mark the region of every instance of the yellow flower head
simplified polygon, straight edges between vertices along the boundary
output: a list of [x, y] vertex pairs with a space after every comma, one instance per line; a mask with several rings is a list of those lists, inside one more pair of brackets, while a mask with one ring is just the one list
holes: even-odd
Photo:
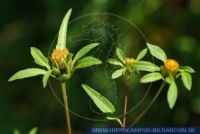
[[69, 52], [67, 49], [59, 50], [61, 49], [54, 49], [52, 53], [51, 52], [51, 56], [50, 60], [60, 68], [61, 68], [61, 69], [65, 67], [66, 61], [66, 57], [68, 56]]
[[172, 59], [170, 59], [166, 60], [166, 62], [164, 63], [164, 67], [167, 72], [170, 73], [176, 73], [178, 71], [179, 67], [179, 65], [177, 61]]
[[133, 58], [126, 58], [126, 65], [130, 65], [134, 63], [136, 60]]

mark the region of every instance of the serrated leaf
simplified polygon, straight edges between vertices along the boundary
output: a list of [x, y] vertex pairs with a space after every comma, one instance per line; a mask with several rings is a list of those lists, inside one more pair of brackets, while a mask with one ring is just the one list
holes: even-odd
[[32, 128], [28, 134], [36, 134], [37, 132], [37, 128], [35, 126], [33, 129]]
[[34, 59], [35, 63], [39, 65], [48, 68], [46, 69], [50, 69], [49, 60], [44, 56], [40, 50], [34, 47], [31, 47], [31, 54]]
[[144, 71], [151, 72], [160, 71], [160, 67], [159, 67], [154, 64], [150, 62], [144, 61], [138, 61], [134, 63], [133, 66], [133, 67], [139, 71]]
[[102, 62], [98, 59], [91, 56], [86, 57], [79, 60], [78, 61], [74, 66], [74, 70], [81, 68], [84, 68], [89, 67], [95, 65], [102, 64]]
[[115, 65], [123, 67], [125, 66], [119, 61], [114, 59], [108, 59], [108, 61], [107, 62], [113, 65]]
[[138, 60], [138, 61], [144, 58], [144, 57], [147, 53], [147, 48], [146, 48], [142, 50], [138, 55], [136, 60]]
[[84, 89], [89, 96], [100, 110], [104, 113], [106, 114], [107, 113], [113, 113], [115, 112], [115, 108], [111, 102], [99, 93], [87, 85], [86, 84], [82, 84], [83, 89]]
[[167, 99], [170, 109], [174, 109], [173, 108], [176, 102], [178, 94], [178, 91], [175, 81], [171, 82], [171, 83], [168, 90], [167, 95]]
[[192, 68], [188, 66], [180, 66], [179, 70], [180, 72], [184, 71], [190, 73], [195, 73], [195, 70]]
[[23, 70], [19, 71], [12, 76], [10, 77], [8, 81], [13, 81], [18, 79], [22, 79], [35, 76], [40, 75], [44, 75], [46, 72], [46, 70], [35, 68], [30, 68]]
[[14, 134], [21, 134], [19, 130], [15, 129], [13, 133]]
[[114, 79], [115, 79], [123, 75], [125, 69], [123, 68], [118, 70], [117, 70], [113, 73], [111, 78]]
[[49, 78], [52, 72], [52, 70], [51, 70], [47, 72], [46, 72], [43, 77], [42, 81], [43, 83], [43, 87], [45, 88], [47, 84]]
[[59, 31], [57, 44], [56, 47], [56, 48], [61, 50], [66, 48], [67, 33], [67, 29], [70, 16], [71, 15], [72, 9], [69, 9], [64, 18], [62, 21]]
[[160, 60], [164, 62], [167, 60], [167, 57], [164, 51], [159, 47], [155, 45], [150, 45], [152, 44], [147, 43], [147, 45], [150, 51], [151, 55]]
[[76, 62], [78, 60], [84, 56], [90, 51], [94, 48], [98, 46], [100, 44], [98, 43], [94, 43], [90, 44], [84, 47], [80, 50], [79, 50], [72, 61], [72, 68], [73, 66]]
[[157, 72], [153, 72], [155, 73], [150, 73], [143, 76], [140, 81], [142, 83], [147, 83], [157, 81], [163, 78], [161, 74]]
[[122, 63], [125, 63], [125, 57], [123, 51], [119, 48], [116, 49], [116, 54], [119, 59]]
[[181, 72], [181, 78], [183, 83], [186, 88], [190, 91], [192, 86], [192, 78], [190, 74], [186, 72]]

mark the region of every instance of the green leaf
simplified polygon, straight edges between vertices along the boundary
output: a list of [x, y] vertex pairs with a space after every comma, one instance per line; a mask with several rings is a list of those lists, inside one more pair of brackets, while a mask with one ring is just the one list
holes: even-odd
[[108, 59], [108, 61], [107, 62], [111, 64], [119, 66], [124, 67], [124, 66], [120, 61], [113, 59]]
[[49, 78], [52, 72], [52, 70], [49, 71], [44, 74], [42, 82], [43, 82], [43, 87], [45, 88], [47, 84]]
[[102, 63], [99, 59], [89, 56], [84, 58], [83, 58], [79, 60], [78, 61], [75, 65], [74, 67], [74, 71], [75, 70], [79, 68], [84, 68], [95, 65], [102, 64]]
[[33, 129], [32, 128], [28, 134], [36, 134], [37, 132], [37, 128], [35, 126]]
[[117, 70], [113, 73], [111, 78], [114, 79], [118, 78], [118, 77], [122, 76], [125, 70], [124, 68]]
[[46, 69], [50, 69], [49, 60], [44, 56], [40, 50], [34, 47], [31, 47], [31, 54], [34, 59], [35, 63], [39, 65], [48, 68]]
[[122, 50], [119, 48], [116, 49], [116, 54], [119, 59], [122, 63], [125, 63], [125, 57]]
[[136, 60], [138, 60], [138, 61], [142, 59], [143, 57], [144, 59], [144, 57], [147, 53], [147, 48], [143, 49], [138, 55]]
[[90, 51], [94, 48], [98, 46], [100, 44], [98, 43], [94, 43], [90, 44], [84, 47], [80, 50], [78, 51], [74, 58], [72, 62], [72, 68], [73, 66], [76, 62], [76, 61], [84, 56]]
[[19, 130], [15, 129], [13, 133], [14, 134], [21, 134]]
[[151, 54], [156, 58], [164, 62], [167, 60], [167, 57], [164, 51], [159, 47], [155, 45], [150, 45], [152, 44], [147, 43], [147, 45], [149, 49]]
[[47, 72], [45, 70], [36, 68], [30, 68], [28, 69], [27, 69], [19, 71], [12, 76], [10, 77], [8, 81], [13, 81], [18, 79], [22, 79], [34, 76], [41, 75], [43, 75]]
[[181, 72], [181, 76], [183, 76], [181, 78], [183, 83], [186, 88], [190, 91], [192, 86], [192, 78], [190, 74], [186, 72]]
[[143, 76], [140, 81], [142, 83], [147, 83], [157, 81], [163, 78], [161, 74], [157, 72], [152, 72], [154, 73], [150, 73]]
[[57, 43], [56, 48], [61, 50], [66, 48], [67, 33], [67, 29], [70, 16], [71, 15], [72, 9], [69, 9], [64, 18], [61, 25], [59, 30], [58, 39]]
[[120, 125], [121, 127], [122, 125], [122, 123], [120, 119], [115, 117], [105, 117], [109, 120], [116, 120]]
[[192, 68], [188, 66], [180, 66], [179, 70], [180, 72], [184, 71], [190, 73], [195, 73], [195, 70]]
[[165, 80], [168, 84], [171, 84], [174, 80], [173, 76], [169, 75], [171, 76], [166, 77]]
[[69, 63], [72, 61], [73, 55], [72, 53], [68, 53], [70, 54], [68, 55], [66, 60], [68, 64]]
[[82, 84], [83, 89], [84, 89], [89, 96], [100, 110], [104, 113], [114, 113], [115, 111], [115, 109], [112, 103], [107, 99], [99, 93], [87, 85], [86, 84]]
[[167, 93], [167, 100], [170, 108], [171, 110], [174, 106], [176, 102], [178, 94], [178, 93], [177, 89], [178, 91], [176, 84], [174, 80], [173, 81], [170, 85]]
[[160, 71], [160, 67], [159, 67], [154, 64], [150, 62], [144, 61], [138, 61], [134, 63], [133, 66], [135, 68], [139, 71], [144, 71], [151, 72]]

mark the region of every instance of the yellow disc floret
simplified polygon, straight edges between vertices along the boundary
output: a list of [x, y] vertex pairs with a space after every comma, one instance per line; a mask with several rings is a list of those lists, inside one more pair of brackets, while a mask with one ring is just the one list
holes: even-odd
[[69, 52], [67, 49], [59, 50], [61, 49], [54, 49], [52, 53], [51, 52], [51, 56], [50, 60], [56, 65], [57, 65], [58, 68], [62, 68], [61, 69], [65, 67], [66, 63], [66, 57], [68, 56]]
[[164, 63], [164, 67], [167, 72], [170, 73], [176, 73], [178, 71], [179, 67], [179, 65], [177, 61], [172, 59], [170, 59], [166, 60], [166, 62]]
[[130, 65], [134, 63], [136, 60], [133, 58], [126, 58], [126, 62], [125, 60], [126, 64], [126, 65]]

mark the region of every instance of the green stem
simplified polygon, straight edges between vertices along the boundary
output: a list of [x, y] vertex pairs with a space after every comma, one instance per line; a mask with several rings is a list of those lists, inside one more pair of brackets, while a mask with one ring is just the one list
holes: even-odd
[[65, 111], [66, 115], [66, 119], [67, 127], [68, 134], [72, 134], [71, 129], [70, 119], [69, 112], [68, 103], [66, 89], [66, 82], [64, 81], [62, 81], [61, 84], [62, 91], [64, 104]]
[[146, 113], [151, 107], [155, 102], [162, 91], [166, 84], [167, 83], [163, 81], [162, 85], [161, 85], [156, 94], [149, 104], [136, 118], [131, 124], [130, 127], [134, 126]]

